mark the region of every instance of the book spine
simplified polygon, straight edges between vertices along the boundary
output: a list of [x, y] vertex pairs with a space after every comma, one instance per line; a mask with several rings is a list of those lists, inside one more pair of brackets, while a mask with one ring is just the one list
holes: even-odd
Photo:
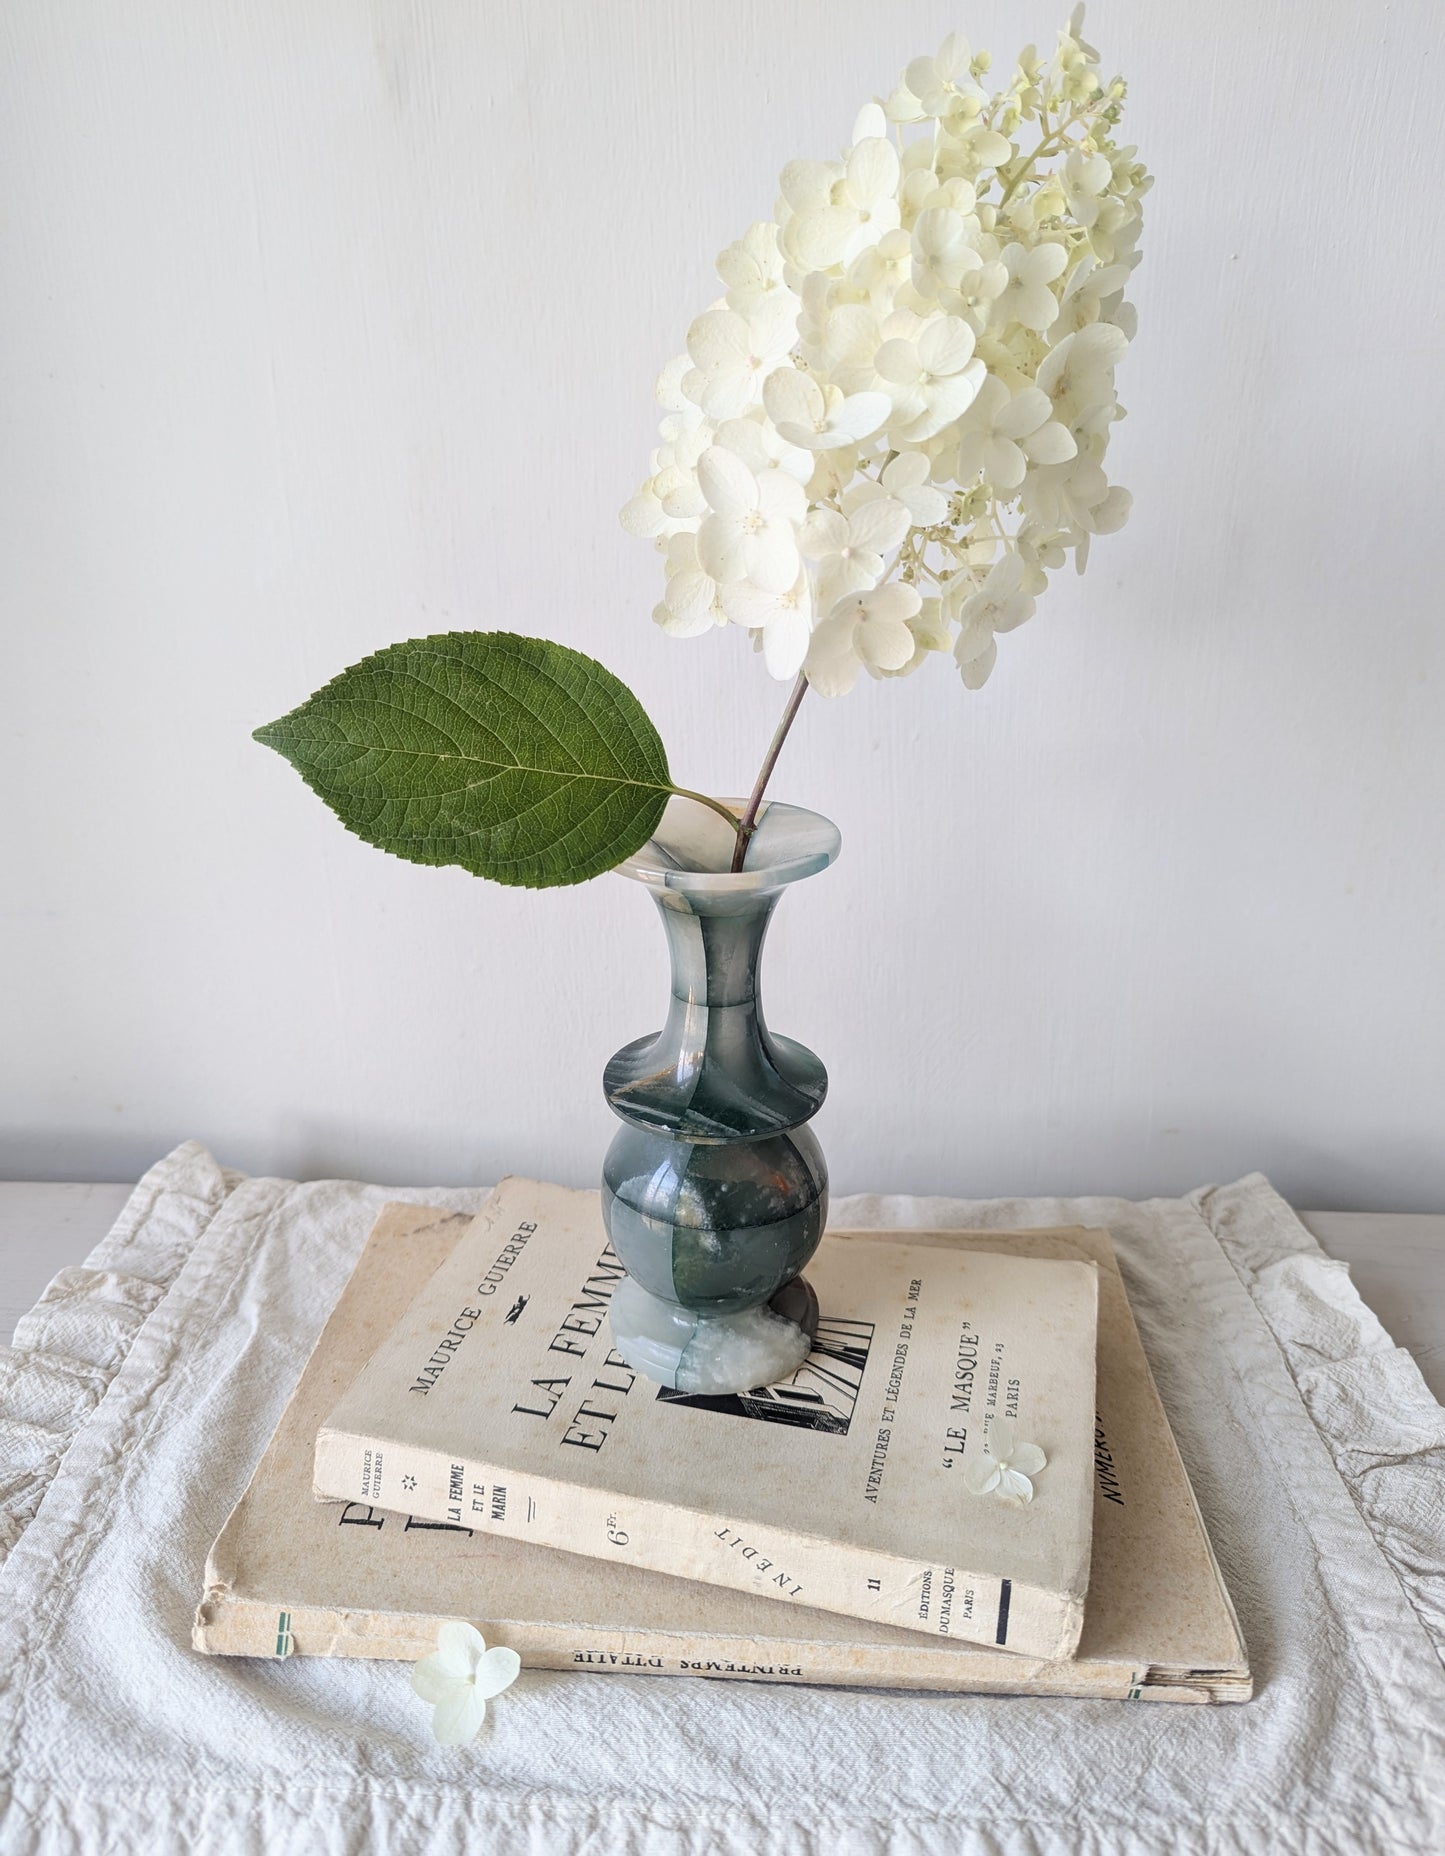
[[[942, 1693], [1032, 1694], [1102, 1699], [1200, 1699], [1199, 1692], [1149, 1688], [1139, 1667], [1115, 1662], [1044, 1664], [1006, 1653], [989, 1654], [936, 1645], [822, 1644], [801, 1639], [756, 1640], [704, 1634], [692, 1636], [640, 1631], [621, 1633], [582, 1626], [490, 1621], [477, 1620], [487, 1640], [516, 1649], [526, 1667], [582, 1673], [641, 1673], [863, 1688], [901, 1688]], [[287, 1607], [212, 1591], [201, 1605], [193, 1634], [193, 1648], [204, 1654], [275, 1657], [294, 1655], [412, 1661], [434, 1650], [440, 1616]]]
[[992, 1575], [929, 1565], [777, 1528], [731, 1525], [725, 1516], [618, 1496], [612, 1492], [510, 1471], [492, 1463], [322, 1428], [315, 1451], [314, 1493], [318, 1499], [362, 1502], [432, 1520], [873, 1621], [935, 1637], [979, 1644], [1054, 1661], [1074, 1656], [1082, 1625], [1082, 1604], [1077, 1600]]

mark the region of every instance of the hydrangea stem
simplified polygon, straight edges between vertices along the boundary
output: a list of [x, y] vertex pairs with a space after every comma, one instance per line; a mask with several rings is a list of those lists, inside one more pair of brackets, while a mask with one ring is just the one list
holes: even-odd
[[767, 785], [808, 686], [806, 675], [800, 672], [771, 741], [737, 830], [737, 837], [731, 867], [733, 873], [741, 872], [751, 838], [757, 828], [758, 815]]
[[1000, 178], [1002, 191], [996, 207], [1001, 208], [1006, 205], [1024, 178], [1029, 175], [1037, 162], [1046, 155], [1060, 152], [1064, 145], [1068, 130], [1084, 119], [1085, 112], [1075, 112], [1044, 135], [1032, 152], [1023, 160], [1005, 186]]

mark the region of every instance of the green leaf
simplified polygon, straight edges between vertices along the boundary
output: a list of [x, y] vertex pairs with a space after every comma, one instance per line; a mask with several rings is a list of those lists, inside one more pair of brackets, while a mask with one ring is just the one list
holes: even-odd
[[635, 852], [656, 829], [673, 786], [662, 741], [634, 694], [596, 660], [553, 642], [502, 632], [457, 632], [392, 645], [350, 667], [288, 715], [255, 731], [255, 739], [283, 754], [351, 831], [386, 852], [426, 865], [455, 865], [505, 884], [543, 887], [587, 881]]

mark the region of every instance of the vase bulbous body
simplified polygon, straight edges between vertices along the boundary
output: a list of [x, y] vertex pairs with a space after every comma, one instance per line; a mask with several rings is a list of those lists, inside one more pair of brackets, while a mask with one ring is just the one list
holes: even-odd
[[618, 871], [652, 891], [668, 941], [673, 985], [664, 1028], [619, 1050], [603, 1072], [606, 1100], [622, 1122], [603, 1163], [602, 1204], [611, 1245], [628, 1273], [613, 1298], [612, 1329], [618, 1352], [647, 1377], [686, 1392], [738, 1392], [786, 1376], [805, 1358], [817, 1315], [815, 1300], [800, 1275], [822, 1236], [827, 1210], [827, 1169], [809, 1123], [827, 1093], [826, 1071], [810, 1049], [769, 1031], [761, 1009], [758, 966], [776, 903], [789, 885], [830, 865], [840, 848], [837, 828], [817, 814], [778, 804], [764, 808], [741, 872], [729, 871], [734, 837], [722, 819], [696, 802], [674, 798], [656, 835]]

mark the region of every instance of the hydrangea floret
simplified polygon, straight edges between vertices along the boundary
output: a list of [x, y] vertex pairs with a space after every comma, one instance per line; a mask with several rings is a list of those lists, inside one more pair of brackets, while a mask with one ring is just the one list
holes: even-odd
[[1077, 7], [1049, 58], [1026, 46], [1003, 88], [989, 88], [990, 60], [953, 33], [933, 56], [913, 60], [891, 93], [864, 106], [837, 161], [796, 160], [783, 169], [773, 219], [756, 223], [716, 260], [724, 292], [688, 329], [687, 351], [664, 367], [656, 394], [665, 412], [649, 478], [621, 512], [627, 530], [654, 540], [665, 558], [665, 592], [653, 616], [666, 632], [687, 638], [732, 623], [750, 631], [771, 673], [836, 697], [853, 688], [861, 669], [876, 677], [908, 675], [931, 657], [950, 654], [966, 687], [979, 689], [996, 663], [997, 638], [1030, 618], [1049, 575], [1071, 555], [1082, 572], [1093, 536], [1120, 528], [1131, 499], [1104, 471], [1111, 428], [1122, 415], [1114, 378], [1136, 324], [1124, 291], [1136, 263], [1147, 174], [1132, 148], [1116, 142], [1126, 84], [1103, 76]]
[[1006, 1502], [1020, 1504], [1032, 1502], [1034, 1494], [1033, 1480], [1047, 1465], [1046, 1453], [1036, 1443], [1020, 1439], [1013, 1422], [1001, 1417], [995, 1419], [988, 1431], [983, 1453], [965, 1465], [964, 1485], [973, 1495], [993, 1495]]
[[488, 1648], [481, 1633], [469, 1623], [454, 1620], [440, 1625], [437, 1650], [415, 1663], [411, 1676], [412, 1691], [433, 1707], [433, 1734], [442, 1746], [462, 1746], [475, 1739], [485, 1718], [487, 1702], [512, 1686], [521, 1670], [520, 1658], [516, 1650], [501, 1645]]

